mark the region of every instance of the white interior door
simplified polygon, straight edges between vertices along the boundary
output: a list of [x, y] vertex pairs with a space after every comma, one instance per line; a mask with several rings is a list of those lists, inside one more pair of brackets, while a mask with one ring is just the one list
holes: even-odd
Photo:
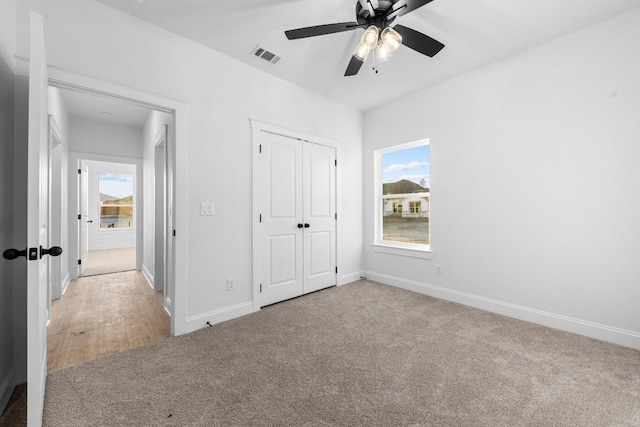
[[89, 224], [93, 223], [89, 217], [89, 167], [83, 162], [81, 162], [80, 173], [78, 177], [79, 183], [79, 212], [78, 216], [79, 238], [79, 255], [78, 276], [82, 276], [87, 268], [88, 264], [89, 240]]
[[301, 295], [303, 291], [303, 273], [302, 269], [303, 253], [303, 241], [302, 158], [302, 144], [297, 140], [263, 132], [261, 161], [262, 171], [262, 196], [261, 205], [263, 209], [262, 218], [262, 235], [260, 240], [262, 259], [262, 291], [261, 306], [267, 305]]
[[304, 143], [303, 164], [304, 238], [304, 294], [331, 286], [336, 285], [336, 241], [335, 152], [334, 148], [312, 143]]
[[29, 426], [41, 426], [42, 419], [47, 369], [47, 330], [48, 256], [42, 257], [42, 248], [48, 249], [48, 123], [48, 101], [47, 97], [48, 83], [43, 24], [41, 15], [31, 13], [30, 20], [29, 106], [28, 128], [27, 239], [28, 249], [27, 280], [27, 421]]
[[260, 307], [328, 287], [336, 284], [336, 213], [335, 148], [325, 146], [267, 132], [261, 132], [259, 137], [261, 145], [258, 164], [258, 202], [261, 220], [257, 233], [260, 285]]

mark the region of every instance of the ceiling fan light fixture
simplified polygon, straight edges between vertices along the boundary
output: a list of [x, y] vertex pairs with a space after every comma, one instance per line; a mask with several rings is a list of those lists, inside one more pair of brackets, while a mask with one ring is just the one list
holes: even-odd
[[378, 28], [374, 26], [369, 26], [365, 32], [362, 36], [360, 41], [354, 52], [354, 56], [361, 61], [365, 62], [371, 50], [375, 47], [378, 40], [379, 32]]
[[402, 43], [402, 36], [396, 31], [390, 27], [386, 27], [382, 32], [380, 37], [380, 41], [385, 44], [386, 48], [391, 52], [397, 50]]
[[361, 38], [360, 45], [367, 45], [370, 49], [374, 47], [378, 41], [379, 31], [377, 27], [373, 25], [367, 28], [367, 29]]
[[357, 47], [354, 53], [354, 56], [358, 59], [363, 62], [365, 62], [368, 57], [372, 47], [366, 44], [364, 44], [360, 43]]
[[383, 30], [379, 40], [377, 44], [376, 55], [375, 57], [378, 62], [383, 62], [390, 58], [395, 52], [402, 43], [402, 38], [400, 34], [390, 27], [388, 27]]

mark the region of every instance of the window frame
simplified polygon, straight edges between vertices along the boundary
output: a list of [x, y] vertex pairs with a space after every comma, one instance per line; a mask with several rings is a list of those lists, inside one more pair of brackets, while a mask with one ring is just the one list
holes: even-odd
[[[430, 147], [430, 138], [424, 138], [419, 140], [380, 149], [374, 151], [374, 235], [373, 242], [371, 246], [373, 251], [378, 252], [402, 256], [426, 259], [431, 259], [432, 254], [431, 235], [431, 201], [430, 192], [406, 194], [383, 195], [383, 179], [382, 158], [384, 154], [429, 145]], [[383, 239], [383, 204], [385, 199], [396, 198], [425, 197], [425, 194], [429, 199], [429, 203], [428, 207], [429, 215], [429, 245], [422, 244], [389, 241]]]
[[[97, 223], [97, 233], [127, 233], [136, 230], [137, 225], [136, 216], [136, 204], [137, 196], [136, 191], [137, 187], [136, 183], [137, 179], [137, 172], [130, 173], [114, 172], [99, 170], [97, 172]], [[113, 174], [131, 176], [132, 178], [133, 193], [132, 209], [132, 226], [128, 227], [116, 227], [112, 228], [106, 227], [101, 227], [101, 220], [102, 218], [101, 213], [100, 190], [100, 178], [101, 174]]]

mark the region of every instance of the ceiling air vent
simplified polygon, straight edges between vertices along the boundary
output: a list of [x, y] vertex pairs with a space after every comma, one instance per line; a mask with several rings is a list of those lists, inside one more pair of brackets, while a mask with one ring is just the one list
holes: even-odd
[[281, 57], [270, 51], [258, 45], [252, 50], [251, 54], [256, 57], [261, 59], [272, 64], [276, 64], [281, 58]]

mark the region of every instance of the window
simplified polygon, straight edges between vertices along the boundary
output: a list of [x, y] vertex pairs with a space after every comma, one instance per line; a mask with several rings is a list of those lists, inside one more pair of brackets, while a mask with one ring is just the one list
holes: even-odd
[[106, 173], [99, 173], [98, 179], [99, 191], [99, 212], [100, 218], [99, 229], [115, 229], [132, 228], [134, 224], [134, 179], [133, 175]]
[[379, 246], [426, 252], [430, 250], [429, 228], [430, 224], [430, 192], [429, 188], [430, 172], [430, 150], [429, 139], [375, 151], [376, 169], [376, 184], [377, 206], [382, 208], [376, 210], [376, 233], [374, 246]]

